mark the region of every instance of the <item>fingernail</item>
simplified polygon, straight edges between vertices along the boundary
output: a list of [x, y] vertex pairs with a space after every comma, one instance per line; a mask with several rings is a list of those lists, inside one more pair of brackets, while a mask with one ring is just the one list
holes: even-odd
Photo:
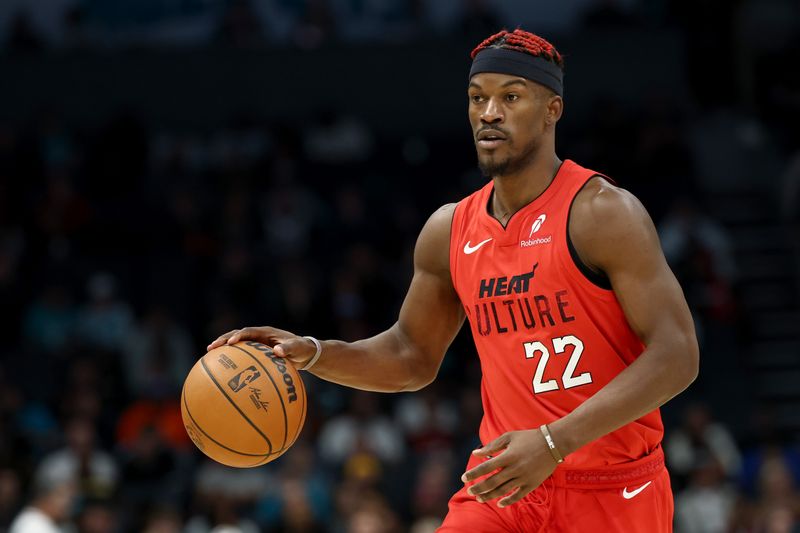
[[504, 503], [498, 503], [498, 507], [502, 508], [506, 507], [506, 504]]
[[479, 503], [484, 503], [484, 501], [482, 497], [479, 496], [476, 498]]
[[476, 449], [471, 452], [474, 454], [476, 454], [480, 453], [480, 449]]
[[461, 481], [464, 483], [468, 482], [467, 481], [467, 479], [466, 475], [462, 475], [461, 477]]
[[468, 488], [467, 491], [468, 494], [470, 495], [474, 495], [473, 489], [472, 488]]

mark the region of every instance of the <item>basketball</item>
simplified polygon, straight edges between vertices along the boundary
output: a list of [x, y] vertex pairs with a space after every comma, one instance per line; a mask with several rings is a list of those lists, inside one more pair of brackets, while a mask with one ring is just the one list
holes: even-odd
[[306, 391], [299, 373], [290, 362], [274, 355], [272, 349], [263, 344], [247, 341], [215, 348], [202, 357], [189, 372], [182, 389], [181, 408], [184, 425], [191, 440], [205, 455], [222, 464], [242, 468], [256, 467], [271, 461], [283, 454], [295, 441], [303, 426], [307, 410]]

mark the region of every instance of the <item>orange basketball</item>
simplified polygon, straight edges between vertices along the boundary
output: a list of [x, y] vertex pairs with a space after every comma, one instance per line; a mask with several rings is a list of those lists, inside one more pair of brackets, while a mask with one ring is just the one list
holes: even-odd
[[305, 387], [298, 372], [290, 362], [273, 355], [272, 349], [260, 343], [249, 341], [215, 348], [202, 357], [189, 372], [182, 391], [181, 406], [183, 420], [187, 433], [196, 446], [209, 457], [222, 464], [244, 468], [259, 466], [279, 457], [294, 443], [304, 423], [307, 407]]

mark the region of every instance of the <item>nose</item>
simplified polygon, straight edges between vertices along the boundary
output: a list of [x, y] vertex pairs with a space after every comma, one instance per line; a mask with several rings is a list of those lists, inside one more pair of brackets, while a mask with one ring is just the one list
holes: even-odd
[[486, 124], [491, 124], [502, 123], [504, 119], [501, 106], [498, 103], [495, 98], [490, 98], [480, 116], [481, 121]]

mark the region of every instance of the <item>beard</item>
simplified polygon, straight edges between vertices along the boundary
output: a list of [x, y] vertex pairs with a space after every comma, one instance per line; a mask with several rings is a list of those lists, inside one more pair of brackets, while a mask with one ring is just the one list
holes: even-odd
[[521, 154], [515, 156], [511, 155], [502, 158], [498, 158], [493, 152], [483, 157], [478, 156], [478, 165], [481, 172], [486, 178], [498, 177], [516, 173], [526, 167], [530, 162], [534, 160], [538, 152], [539, 144], [534, 140], [525, 147]]

